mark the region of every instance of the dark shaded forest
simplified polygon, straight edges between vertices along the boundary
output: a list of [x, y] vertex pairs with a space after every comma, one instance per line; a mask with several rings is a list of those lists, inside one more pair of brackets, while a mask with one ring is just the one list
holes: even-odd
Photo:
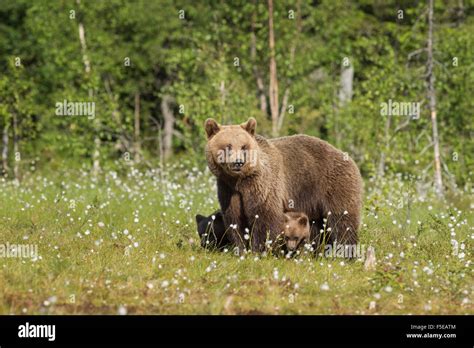
[[300, 133], [321, 137], [348, 153], [359, 165], [364, 177], [382, 176], [392, 173], [412, 174], [423, 184], [441, 192], [471, 183], [473, 151], [474, 22], [472, 1], [346, 1], [166, 1], [79, 1], [2, 1], [0, 7], [0, 95], [2, 171], [5, 177], [19, 179], [32, 169], [53, 168], [57, 170], [78, 166], [90, 169], [95, 176], [105, 169], [131, 163], [151, 167], [185, 158], [204, 165], [203, 146], [204, 142], [203, 121], [210, 116], [225, 124], [241, 122], [252, 116], [258, 120], [260, 133], [270, 137]]

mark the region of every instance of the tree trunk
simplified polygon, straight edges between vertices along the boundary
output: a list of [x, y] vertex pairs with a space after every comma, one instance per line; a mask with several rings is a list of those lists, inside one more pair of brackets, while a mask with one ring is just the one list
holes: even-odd
[[8, 133], [10, 124], [8, 119], [7, 119], [3, 128], [2, 139], [2, 174], [5, 175], [9, 172], [8, 160], [9, 138]]
[[21, 158], [21, 156], [19, 152], [19, 147], [18, 126], [18, 122], [16, 113], [13, 113], [13, 119], [12, 117], [13, 127], [13, 145], [14, 161], [14, 165], [13, 172], [15, 180], [19, 180], [20, 178], [19, 165]]
[[391, 113], [388, 113], [386, 122], [385, 127], [385, 147], [381, 152], [379, 165], [378, 170], [378, 175], [379, 177], [383, 177], [385, 172], [385, 166], [386, 154], [389, 150], [390, 144], [390, 135], [389, 133], [391, 125]]
[[[265, 88], [260, 70], [258, 67], [257, 59], [257, 55], [256, 48], [257, 44], [255, 31], [256, 13], [256, 8], [253, 12], [251, 20], [251, 58], [253, 66], [253, 70], [256, 81], [257, 87], [257, 91], [260, 101], [260, 109], [263, 115], [267, 115], [267, 101], [265, 93]], [[253, 3], [255, 8], [256, 6], [255, 0], [254, 0]]]
[[436, 194], [441, 198], [443, 195], [443, 188], [441, 166], [440, 151], [438, 130], [436, 108], [435, 79], [434, 71], [433, 48], [433, 0], [429, 0], [429, 4], [428, 19], [429, 23], [428, 38], [428, 45], [427, 49], [428, 57], [427, 68], [428, 90], [429, 103], [431, 118], [434, 155], [434, 163], [435, 173], [434, 178]]
[[224, 124], [230, 121], [231, 120], [227, 120], [227, 113], [225, 108], [226, 106], [226, 95], [225, 82], [223, 79], [220, 83], [219, 92], [220, 90], [221, 98], [221, 123]]
[[270, 105], [272, 124], [272, 133], [273, 137], [278, 137], [278, 125], [279, 111], [278, 88], [277, 67], [276, 63], [275, 52], [275, 40], [274, 36], [273, 15], [273, 0], [268, 0], [269, 24], [269, 43], [270, 57], [269, 70], [270, 76], [269, 93]]
[[[79, 22], [78, 24], [79, 36], [81, 47], [83, 59], [83, 62], [86, 74], [89, 74], [91, 70], [90, 63], [90, 61], [87, 55], [87, 50], [85, 34], [85, 30], [82, 22]], [[77, 0], [77, 4], [80, 5], [80, 0]]]
[[97, 177], [101, 170], [100, 163], [100, 152], [101, 142], [100, 138], [97, 134], [94, 138], [94, 142], [93, 159], [93, 168], [92, 173], [94, 177]]
[[[99, 134], [100, 130], [100, 123], [96, 117], [93, 122], [94, 132], [94, 147], [92, 157], [93, 163], [92, 173], [95, 178], [99, 174], [101, 170], [100, 161], [100, 152], [101, 142]], [[86, 76], [89, 77], [91, 70], [91, 66], [90, 61], [87, 55], [87, 47], [86, 42], [85, 31], [83, 23], [79, 19], [78, 24], [79, 38], [81, 46], [83, 62]], [[89, 92], [89, 96], [91, 102], [93, 98], [93, 91], [90, 87]], [[80, 0], [76, 0], [77, 5], [80, 6]]]
[[140, 131], [140, 93], [136, 91], [135, 96], [135, 102], [134, 123], [134, 144], [133, 142], [134, 159], [135, 163], [139, 163], [141, 160], [141, 152]]
[[334, 113], [334, 128], [336, 143], [337, 148], [341, 146], [343, 135], [341, 131], [339, 121], [340, 117], [340, 109], [344, 108], [352, 99], [353, 93], [353, 83], [354, 69], [352, 63], [348, 66], [342, 66], [340, 76], [340, 84], [338, 94], [338, 104], [335, 108]]
[[[294, 36], [290, 50], [289, 66], [290, 72], [293, 68], [295, 58], [296, 49], [300, 34], [302, 30], [301, 9], [301, 0], [297, 0], [297, 6], [296, 35]], [[286, 87], [283, 96], [282, 103], [278, 117], [277, 128], [277, 133], [279, 134], [283, 125], [284, 120], [288, 104], [290, 93], [291, 79], [287, 77], [286, 83]]]
[[282, 103], [278, 118], [278, 133], [280, 132], [283, 125], [284, 118], [286, 113], [286, 109], [287, 109], [290, 92], [289, 86], [286, 87], [288, 88], [286, 88], [283, 96]]
[[339, 103], [340, 107], [344, 107], [352, 100], [353, 92], [353, 83], [354, 69], [352, 64], [347, 67], [343, 66], [341, 70], [340, 86], [339, 95]]
[[171, 96], [167, 95], [164, 95], [161, 102], [161, 111], [164, 119], [164, 123], [162, 139], [162, 150], [163, 158], [167, 159], [171, 156], [172, 152], [172, 143], [173, 131], [175, 119], [170, 105], [173, 100]]
[[457, 13], [458, 21], [461, 21], [465, 16], [465, 9], [463, 0], [458, 0], [458, 9]]

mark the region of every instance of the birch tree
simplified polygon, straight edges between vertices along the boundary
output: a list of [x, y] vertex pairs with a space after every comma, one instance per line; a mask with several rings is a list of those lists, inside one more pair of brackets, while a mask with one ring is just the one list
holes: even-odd
[[278, 136], [279, 103], [278, 79], [277, 74], [277, 68], [275, 46], [274, 22], [273, 19], [273, 0], [268, 0], [269, 31], [269, 49], [270, 53], [269, 72], [269, 92], [270, 106], [272, 125], [272, 134], [274, 137]]
[[[101, 170], [100, 161], [100, 152], [101, 142], [99, 134], [100, 130], [100, 123], [98, 118], [94, 118], [93, 123], [94, 121], [94, 145], [92, 157], [93, 163], [92, 174], [96, 177]], [[87, 46], [84, 25], [81, 18], [79, 18], [78, 23], [78, 30], [80, 43], [81, 45], [82, 57], [86, 79], [89, 79], [91, 74], [91, 64], [89, 58], [87, 54]], [[94, 95], [93, 89], [89, 87], [88, 94], [90, 101], [94, 100], [93, 99]], [[79, 8], [81, 4], [81, 0], [75, 0]]]
[[426, 77], [427, 75], [428, 93], [430, 114], [431, 118], [434, 159], [434, 167], [435, 171], [434, 176], [434, 180], [436, 193], [439, 197], [443, 197], [443, 185], [441, 167], [440, 149], [438, 129], [436, 107], [435, 77], [434, 70], [433, 45], [433, 24], [434, 20], [433, 11], [433, 0], [429, 0], [428, 17], [428, 25], [427, 58], [427, 70]]

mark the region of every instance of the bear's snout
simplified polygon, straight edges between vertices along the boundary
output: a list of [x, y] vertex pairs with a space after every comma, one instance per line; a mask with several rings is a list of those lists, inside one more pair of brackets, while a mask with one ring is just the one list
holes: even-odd
[[287, 248], [290, 250], [288, 251], [293, 251], [297, 249], [298, 243], [298, 241], [293, 239], [291, 239], [287, 241]]
[[242, 167], [245, 163], [242, 159], [237, 159], [237, 160], [231, 163], [231, 169], [235, 171], [240, 171]]

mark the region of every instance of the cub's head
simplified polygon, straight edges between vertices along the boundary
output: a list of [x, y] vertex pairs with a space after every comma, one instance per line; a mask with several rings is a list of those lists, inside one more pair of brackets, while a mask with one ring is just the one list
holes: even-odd
[[221, 211], [216, 211], [210, 216], [205, 216], [198, 214], [196, 215], [197, 231], [199, 235], [201, 242], [201, 246], [204, 248], [223, 248], [229, 244], [229, 240], [226, 235], [226, 230], [223, 219], [223, 215]]
[[231, 125], [225, 126], [219, 125], [214, 119], [207, 119], [205, 122], [205, 127], [208, 143], [207, 141], [206, 153], [209, 166], [214, 173], [221, 172], [233, 177], [243, 177], [251, 175], [257, 169], [258, 160], [257, 156], [258, 150], [258, 145], [255, 138], [256, 120], [251, 117], [248, 121], [239, 125]]
[[310, 241], [310, 231], [309, 220], [306, 214], [298, 212], [289, 212], [285, 214], [285, 220], [283, 232], [284, 240], [286, 246], [289, 251], [295, 251], [301, 246]]

